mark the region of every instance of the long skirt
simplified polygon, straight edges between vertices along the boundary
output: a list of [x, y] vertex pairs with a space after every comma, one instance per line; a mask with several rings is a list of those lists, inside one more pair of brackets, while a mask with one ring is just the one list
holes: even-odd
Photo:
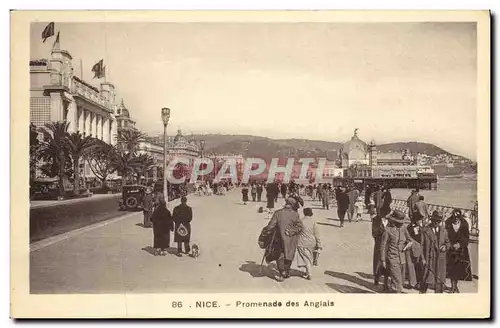
[[297, 266], [300, 267], [306, 267], [310, 269], [312, 267], [313, 259], [313, 251], [314, 249], [310, 247], [304, 247], [298, 246], [297, 249]]
[[243, 202], [248, 202], [249, 200], [248, 194], [243, 194], [243, 198], [242, 196]]
[[274, 207], [274, 203], [275, 201], [274, 196], [267, 196], [267, 208], [269, 209], [273, 209]]
[[158, 249], [166, 249], [170, 247], [170, 229], [169, 229], [162, 223], [154, 223], [153, 226], [154, 241], [153, 242], [153, 248]]

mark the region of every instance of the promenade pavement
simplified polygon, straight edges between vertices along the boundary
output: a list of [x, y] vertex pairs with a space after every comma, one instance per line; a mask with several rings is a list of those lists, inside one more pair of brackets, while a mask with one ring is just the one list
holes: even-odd
[[[381, 293], [381, 286], [375, 286], [371, 275], [373, 244], [370, 224], [366, 215], [363, 222], [346, 222], [345, 227], [340, 228], [336, 216], [336, 208], [325, 210], [319, 208], [319, 203], [306, 199], [306, 206], [313, 207], [314, 215], [320, 226], [321, 237], [324, 248], [319, 260], [319, 266], [313, 268], [313, 278], [309, 281], [301, 278], [292, 269], [292, 277], [280, 283], [272, 279], [272, 265], [261, 270], [262, 251], [257, 244], [257, 239], [262, 227], [268, 223], [265, 214], [256, 213], [259, 206], [265, 206], [265, 202], [242, 204], [240, 190], [236, 189], [224, 196], [189, 196], [188, 204], [193, 207], [192, 242], [200, 244], [201, 256], [195, 259], [187, 256], [177, 257], [173, 241], [168, 256], [152, 256], [152, 229], [142, 227], [142, 213], [135, 213], [59, 236], [55, 240], [41, 241], [30, 252], [30, 292], [35, 294], [54, 293], [218, 293], [230, 292], [297, 293]], [[477, 292], [477, 281], [461, 283], [461, 292]], [[283, 206], [284, 200], [279, 198], [278, 207]], [[178, 202], [169, 205], [171, 210]]]

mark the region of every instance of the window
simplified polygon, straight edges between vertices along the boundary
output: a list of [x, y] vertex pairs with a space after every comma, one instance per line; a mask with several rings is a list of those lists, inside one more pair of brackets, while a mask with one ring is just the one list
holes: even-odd
[[42, 125], [50, 121], [50, 97], [30, 97], [30, 122], [31, 122], [38, 126]]

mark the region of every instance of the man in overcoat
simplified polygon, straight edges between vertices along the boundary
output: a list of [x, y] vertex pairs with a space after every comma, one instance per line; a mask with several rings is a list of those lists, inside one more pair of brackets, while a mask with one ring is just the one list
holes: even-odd
[[143, 198], [143, 216], [144, 214], [143, 225], [145, 227], [152, 227], [151, 218], [153, 212], [154, 204], [154, 199], [151, 188], [148, 187]]
[[383, 195], [382, 186], [378, 186], [376, 191], [373, 194], [373, 198], [377, 215], [382, 216], [382, 211], [383, 199]]
[[355, 210], [355, 204], [359, 196], [359, 192], [353, 185], [349, 190], [348, 192], [349, 202], [348, 212], [347, 213], [349, 222], [351, 222], [353, 218]]
[[[298, 213], [293, 209], [296, 204], [296, 200], [292, 198], [286, 199], [285, 207], [274, 212], [273, 216], [268, 224], [263, 230], [269, 233], [274, 230], [274, 232], [280, 240], [279, 246], [281, 246], [281, 249], [277, 248], [277, 254], [279, 254], [276, 260], [278, 268], [279, 275], [274, 278], [280, 282], [290, 277], [290, 270], [292, 262], [294, 259], [299, 237], [302, 230], [302, 223]], [[268, 262], [275, 259], [267, 258]]]
[[446, 266], [447, 252], [450, 248], [450, 244], [446, 228], [442, 226], [443, 218], [442, 214], [435, 210], [430, 218], [431, 223], [423, 229], [422, 238], [422, 262], [425, 268], [420, 293], [426, 293], [429, 285], [434, 285], [435, 293], [443, 293], [445, 285], [446, 273]]
[[395, 210], [388, 215], [389, 223], [383, 234], [381, 244], [381, 254], [382, 266], [388, 270], [392, 281], [391, 292], [402, 293], [403, 291], [403, 280], [405, 276], [406, 264], [406, 258], [405, 251], [411, 247], [412, 241], [406, 227], [403, 225], [405, 216], [401, 211]]
[[173, 220], [175, 224], [174, 237], [174, 242], [177, 242], [177, 256], [182, 256], [182, 244], [184, 244], [185, 254], [189, 254], [190, 250], [191, 223], [193, 214], [192, 213], [192, 208], [187, 205], [187, 199], [184, 195], [181, 198], [181, 204], [175, 207], [173, 211]]

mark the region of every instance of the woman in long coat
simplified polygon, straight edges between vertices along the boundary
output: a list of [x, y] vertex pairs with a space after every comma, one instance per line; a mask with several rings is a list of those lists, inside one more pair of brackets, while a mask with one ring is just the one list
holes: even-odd
[[381, 215], [384, 216], [390, 213], [391, 212], [391, 208], [390, 206], [392, 202], [392, 195], [389, 188], [386, 188], [383, 193], [382, 196], [382, 202], [381, 211]]
[[452, 287], [451, 293], [459, 293], [458, 284], [459, 280], [472, 281], [472, 276], [468, 246], [469, 240], [469, 226], [467, 222], [463, 217], [461, 211], [458, 209], [454, 209], [450, 218], [446, 220], [445, 225], [450, 243], [451, 246], [447, 258], [447, 274], [451, 281]]
[[173, 231], [173, 224], [172, 217], [170, 211], [166, 208], [166, 204], [163, 197], [159, 199], [159, 205], [155, 209], [151, 218], [153, 225], [153, 231], [154, 239], [153, 246], [155, 250], [155, 255], [166, 255], [166, 251], [170, 246], [170, 232]]
[[424, 227], [422, 235], [422, 263], [425, 267], [421, 286], [421, 293], [425, 293], [427, 290], [429, 285], [434, 285], [435, 293], [443, 293], [445, 285], [446, 273], [446, 266], [447, 252], [450, 247], [447, 231], [441, 224], [443, 220], [442, 215], [437, 211], [433, 211], [431, 218], [431, 223], [425, 227]]
[[242, 191], [242, 199], [244, 204], [246, 205], [246, 204], [249, 200], [248, 195], [249, 189], [248, 191], [248, 186], [245, 184], [243, 184]]
[[192, 216], [193, 216], [191, 207], [187, 205], [187, 199], [184, 195], [181, 199], [181, 204], [175, 207], [173, 211], [173, 220], [175, 224], [174, 240], [177, 244], [177, 256], [182, 256], [182, 244], [184, 244], [185, 254], [189, 254], [190, 250], [190, 246], [191, 226]]

